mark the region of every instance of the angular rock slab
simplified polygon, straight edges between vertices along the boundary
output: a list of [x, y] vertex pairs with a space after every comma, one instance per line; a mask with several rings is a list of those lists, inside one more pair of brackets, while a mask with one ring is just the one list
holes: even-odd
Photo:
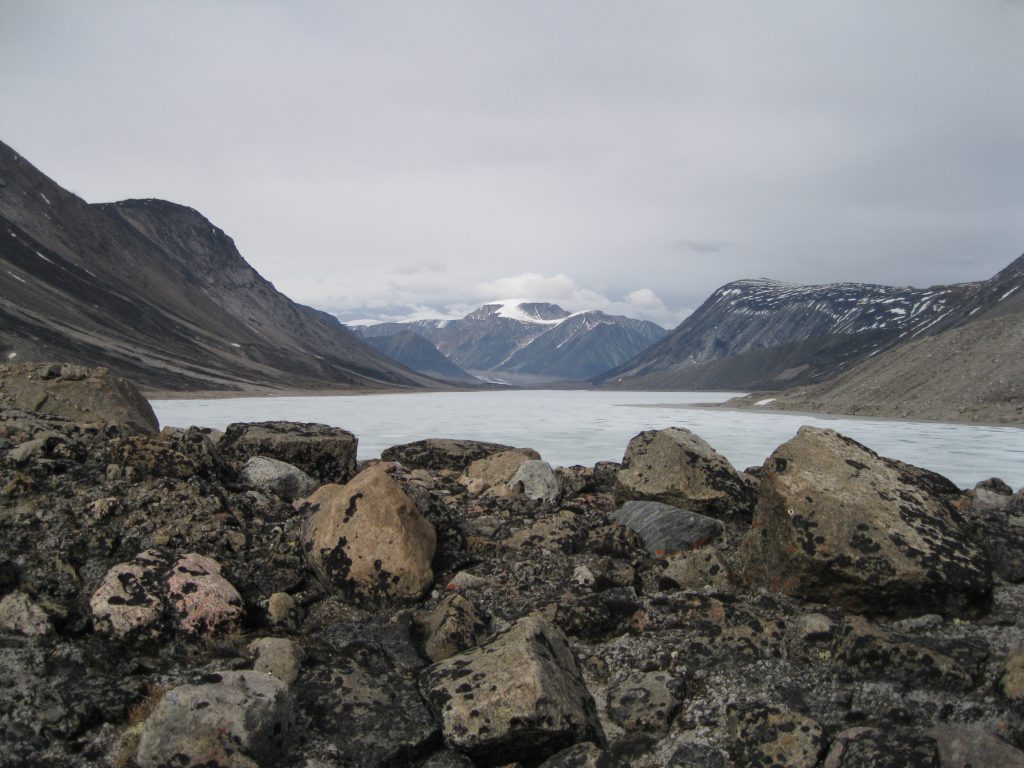
[[321, 483], [345, 483], [356, 474], [356, 456], [358, 440], [352, 433], [340, 428], [320, 424], [279, 421], [235, 423], [228, 426], [217, 447], [225, 456], [242, 463], [255, 456], [269, 457], [295, 466]]
[[368, 599], [416, 599], [433, 583], [432, 559], [436, 548], [436, 534], [432, 524], [422, 516], [412, 500], [388, 473], [385, 465], [377, 465], [364, 470], [345, 486], [330, 484], [322, 486], [306, 500], [309, 513], [302, 526], [301, 539], [308, 563], [324, 584], [354, 597]]
[[385, 449], [381, 455], [382, 460], [398, 462], [408, 469], [447, 470], [463, 472], [474, 462], [504, 451], [514, 450], [512, 446], [471, 440], [432, 438], [394, 446]]
[[925, 734], [934, 739], [938, 748], [940, 766], [993, 766], [997, 768], [1024, 768], [1024, 752], [1003, 740], [980, 725], [955, 723], [943, 723]]
[[208, 674], [203, 683], [180, 686], [169, 691], [160, 701], [143, 726], [136, 761], [143, 768], [160, 768], [164, 766], [226, 766], [246, 768], [255, 764], [271, 766], [290, 732], [293, 715], [291, 697], [285, 684], [269, 674], [253, 671]]
[[519, 620], [484, 645], [430, 666], [420, 675], [420, 688], [441, 723], [445, 741], [450, 747], [467, 753], [480, 765], [517, 761], [537, 761], [579, 741], [603, 742], [603, 734], [596, 713], [596, 706], [583, 681], [565, 635], [549, 621], [535, 616]]
[[289, 502], [295, 499], [305, 498], [317, 488], [319, 483], [300, 469], [283, 461], [260, 456], [254, 456], [248, 460], [239, 473], [239, 478], [244, 482], [261, 490], [270, 492]]
[[663, 558], [703, 546], [718, 537], [723, 530], [723, 525], [717, 520], [692, 511], [653, 501], [628, 501], [611, 515], [612, 519], [632, 530], [640, 536], [647, 551], [658, 558]]
[[753, 485], [734, 468], [729, 461], [696, 434], [680, 427], [641, 432], [629, 442], [617, 475], [616, 496], [619, 500], [640, 499], [658, 501], [711, 515], [748, 514], [756, 501]]
[[777, 449], [765, 462], [760, 495], [751, 530], [744, 537], [739, 552], [744, 580], [805, 599], [832, 604], [856, 613], [920, 614], [930, 612], [974, 616], [985, 609], [992, 589], [991, 568], [981, 549], [969, 541], [966, 523], [942, 496], [952, 485], [935, 474], [884, 457], [833, 431], [803, 426], [795, 437]]

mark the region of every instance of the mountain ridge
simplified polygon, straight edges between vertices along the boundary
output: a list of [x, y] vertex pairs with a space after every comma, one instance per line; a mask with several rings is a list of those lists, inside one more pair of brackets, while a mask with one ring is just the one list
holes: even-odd
[[426, 320], [385, 323], [360, 327], [358, 332], [366, 338], [387, 336], [405, 330], [413, 331], [432, 343], [452, 362], [473, 375], [491, 381], [532, 384], [585, 380], [627, 359], [665, 334], [666, 330], [648, 321], [607, 314], [598, 310], [571, 312], [549, 302], [510, 299], [485, 303], [462, 318], [451, 320]]
[[[935, 334], [991, 312], [1001, 312], [1000, 301], [1012, 297], [1024, 274], [1021, 258], [987, 280], [922, 288], [846, 283], [806, 286], [763, 278], [735, 281], [718, 288], [697, 310], [661, 340], [622, 365], [591, 380], [595, 385], [615, 388], [682, 389], [779, 389], [827, 380], [904, 341]], [[1021, 301], [1020, 293], [1012, 301]]]
[[90, 204], [59, 186], [7, 145], [0, 145], [0, 357], [11, 362], [62, 360], [110, 367], [147, 388], [174, 390], [225, 390], [307, 388], [374, 389], [440, 387], [444, 384], [402, 367], [363, 343], [331, 315], [290, 301], [249, 265], [226, 234], [196, 210], [184, 205], [151, 199]]

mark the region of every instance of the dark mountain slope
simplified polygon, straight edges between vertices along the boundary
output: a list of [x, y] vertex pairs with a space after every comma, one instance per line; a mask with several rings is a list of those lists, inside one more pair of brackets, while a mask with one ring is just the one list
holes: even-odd
[[978, 285], [972, 284], [922, 289], [845, 283], [819, 286], [801, 286], [762, 279], [737, 281], [716, 290], [703, 305], [671, 333], [633, 359], [594, 380], [601, 385], [628, 388], [722, 388], [781, 387], [828, 378], [908, 336], [949, 320]]
[[[427, 339], [410, 330], [403, 330], [387, 336], [369, 336], [364, 339], [369, 345], [394, 360], [411, 369], [435, 378], [466, 386], [481, 385], [483, 383], [451, 362]], [[360, 335], [358, 328], [355, 332]]]
[[734, 401], [729, 405], [875, 416], [893, 416], [923, 419], [1024, 423], [1024, 255], [989, 280], [969, 286], [963, 300], [937, 322], [923, 324], [907, 333], [907, 340], [863, 361], [835, 379], [812, 386], [797, 387], [782, 393], [762, 393]]
[[246, 263], [228, 236], [191, 208], [155, 200], [135, 200], [93, 206], [61, 188], [5, 145], [0, 144], [0, 353], [10, 361], [53, 359], [110, 366], [145, 387], [165, 389], [233, 389], [299, 387], [343, 387], [362, 388], [434, 386], [438, 383], [404, 368], [362, 343], [331, 315], [291, 302]]

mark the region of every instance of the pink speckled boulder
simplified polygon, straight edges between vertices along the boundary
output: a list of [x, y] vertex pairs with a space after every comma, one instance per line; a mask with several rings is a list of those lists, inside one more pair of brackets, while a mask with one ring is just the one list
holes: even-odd
[[176, 557], [165, 550], [154, 548], [140, 553], [130, 561], [119, 564], [110, 569], [91, 598], [90, 605], [96, 629], [104, 634], [128, 640], [154, 640], [171, 628], [191, 639], [204, 639], [231, 632], [238, 628], [244, 611], [242, 598], [237, 591], [220, 573], [220, 564], [209, 558], [192, 552]]
[[243, 601], [237, 590], [221, 574], [220, 564], [208, 557], [193, 553], [188, 553], [179, 558], [174, 564], [167, 579], [167, 600], [178, 629], [193, 637], [207, 637], [227, 633], [237, 629], [243, 614]]

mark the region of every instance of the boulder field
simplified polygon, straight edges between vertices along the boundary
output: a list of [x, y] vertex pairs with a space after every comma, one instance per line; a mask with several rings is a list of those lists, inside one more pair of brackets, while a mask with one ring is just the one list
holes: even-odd
[[392, 767], [747, 766], [1024, 766], [1024, 494], [993, 478], [965, 491], [936, 474], [886, 458], [833, 431], [805, 427], [756, 467], [740, 472], [696, 435], [676, 427], [642, 433], [628, 443], [621, 463], [551, 468], [531, 449], [454, 439], [424, 440], [387, 450], [384, 460], [356, 461], [357, 436], [325, 424], [232, 424], [223, 434], [198, 428], [156, 430], [144, 400], [106, 372], [62, 366], [5, 368], [0, 405], [0, 766]]

